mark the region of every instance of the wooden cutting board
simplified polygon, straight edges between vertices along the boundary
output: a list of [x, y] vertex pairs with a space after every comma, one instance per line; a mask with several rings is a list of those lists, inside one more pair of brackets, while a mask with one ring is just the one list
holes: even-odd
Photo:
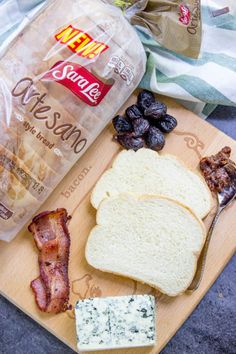
[[[68, 174], [40, 210], [49, 210], [64, 206], [72, 216], [69, 226], [72, 240], [69, 273], [71, 284], [71, 295], [70, 300], [73, 305], [79, 299], [83, 299], [87, 297], [151, 293], [155, 295], [157, 300], [157, 330], [158, 340], [155, 348], [108, 351], [103, 353], [132, 354], [157, 354], [167, 343], [191, 313], [218, 276], [236, 250], [236, 203], [234, 203], [224, 212], [214, 233], [207, 259], [206, 268], [200, 288], [194, 293], [172, 298], [162, 295], [148, 287], [128, 279], [108, 274], [95, 270], [87, 264], [84, 255], [85, 246], [88, 234], [95, 223], [95, 211], [89, 203], [91, 190], [102, 173], [108, 168], [120, 149], [119, 145], [112, 141], [113, 128], [108, 126], [80, 160]], [[34, 301], [34, 297], [29, 286], [31, 280], [38, 276], [38, 253], [31, 235], [26, 228], [9, 244], [0, 241], [0, 293], [40, 324], [73, 349], [76, 350], [76, 339], [74, 315], [72, 311], [56, 315], [44, 314], [38, 311]], [[236, 142], [231, 139], [192, 113], [186, 110], [173, 101], [162, 98], [169, 106], [168, 113], [173, 114], [178, 120], [178, 126], [175, 131], [168, 136], [164, 153], [173, 153], [183, 160], [192, 168], [196, 168], [202, 155], [214, 154], [226, 144], [232, 147], [232, 158], [236, 161]], [[135, 103], [137, 97], [133, 95], [126, 103], [121, 112], [129, 105]], [[204, 223], [208, 226], [214, 213], [214, 208]]]

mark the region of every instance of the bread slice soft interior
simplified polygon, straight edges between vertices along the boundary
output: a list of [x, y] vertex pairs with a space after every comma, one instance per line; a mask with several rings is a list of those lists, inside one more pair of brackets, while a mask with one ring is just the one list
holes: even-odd
[[204, 224], [188, 209], [179, 203], [163, 197], [151, 196], [136, 197], [126, 194], [105, 199], [101, 204], [97, 212], [97, 224], [92, 230], [89, 236], [86, 247], [86, 258], [88, 263], [99, 270], [129, 277], [147, 284], [170, 296], [175, 296], [184, 292], [190, 284], [195, 273], [198, 258], [204, 243], [206, 234]]
[[130, 193], [138, 196], [145, 195], [158, 195], [170, 198], [176, 200], [192, 209], [199, 218], [204, 218], [209, 212], [212, 206], [212, 196], [203, 178], [198, 174], [193, 172], [189, 169], [179, 160], [175, 156], [169, 155], [160, 155], [156, 152], [152, 150], [143, 148], [135, 152], [132, 150], [127, 151], [123, 150], [114, 161], [112, 168], [105, 172], [98, 181], [92, 193], [91, 200], [92, 205], [97, 209], [102, 200], [108, 197], [117, 195], [121, 193]]

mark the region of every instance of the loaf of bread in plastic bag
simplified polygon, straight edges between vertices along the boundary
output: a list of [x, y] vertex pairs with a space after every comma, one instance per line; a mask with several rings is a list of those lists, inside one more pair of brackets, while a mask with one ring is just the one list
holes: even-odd
[[[49, 2], [32, 21], [11, 43], [0, 60], [0, 196], [0, 240], [10, 241], [36, 211], [60, 181], [91, 144], [138, 85], [144, 73], [146, 60], [144, 50], [135, 31], [125, 18], [120, 10], [101, 0], [59, 0]], [[30, 182], [26, 183], [27, 177]]]

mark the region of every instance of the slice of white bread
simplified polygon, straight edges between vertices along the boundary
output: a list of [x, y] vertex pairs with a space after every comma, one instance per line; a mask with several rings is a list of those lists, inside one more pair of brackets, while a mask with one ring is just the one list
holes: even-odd
[[190, 170], [179, 160], [175, 156], [169, 155], [160, 155], [156, 152], [152, 150], [143, 148], [135, 152], [132, 150], [120, 152], [114, 161], [112, 168], [105, 172], [98, 181], [92, 193], [91, 200], [92, 205], [97, 208], [103, 199], [123, 193], [130, 193], [138, 196], [145, 195], [158, 195], [170, 198], [178, 201], [193, 210], [199, 218], [204, 218], [210, 211], [212, 204], [212, 199], [211, 194], [203, 178]]
[[147, 284], [170, 296], [175, 296], [184, 292], [190, 284], [195, 273], [198, 257], [205, 241], [206, 231], [203, 223], [188, 209], [179, 203], [169, 199], [155, 196], [136, 197], [126, 194], [120, 194], [119, 196], [108, 198], [101, 203], [97, 213], [97, 224], [92, 230], [89, 236], [86, 247], [86, 258], [88, 263], [99, 270], [129, 277]]

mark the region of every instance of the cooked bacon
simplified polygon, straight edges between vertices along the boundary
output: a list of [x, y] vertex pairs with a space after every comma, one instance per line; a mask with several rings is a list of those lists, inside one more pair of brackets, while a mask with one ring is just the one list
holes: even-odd
[[217, 192], [221, 192], [230, 185], [232, 174], [235, 170], [235, 168], [231, 166], [235, 164], [230, 160], [231, 148], [226, 146], [220, 150], [216, 155], [212, 155], [208, 157], [203, 157], [200, 162], [200, 168], [203, 175], [211, 191]]
[[46, 310], [47, 304], [47, 299], [45, 287], [40, 277], [37, 278], [31, 282], [31, 287], [34, 292], [35, 296], [35, 300], [40, 310], [44, 311], [45, 308]]
[[70, 218], [68, 215], [66, 210], [61, 208], [56, 210], [56, 211], [44, 212], [35, 217], [29, 227], [29, 231], [33, 234], [36, 245], [40, 252], [39, 257], [40, 276], [31, 282], [31, 287], [35, 295], [36, 302], [40, 310], [49, 313], [58, 313], [68, 310], [69, 292], [68, 265], [69, 258], [70, 238], [67, 226], [67, 222]]

